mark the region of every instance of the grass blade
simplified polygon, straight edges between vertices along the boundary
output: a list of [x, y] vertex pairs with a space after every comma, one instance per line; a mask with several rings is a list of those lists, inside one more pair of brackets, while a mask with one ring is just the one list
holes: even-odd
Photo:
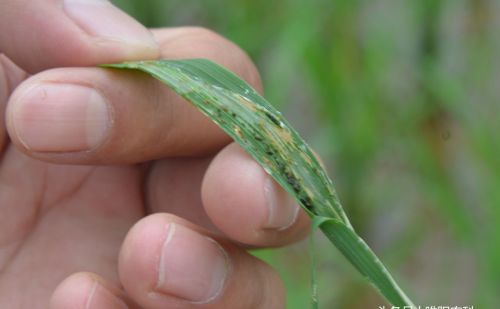
[[354, 231], [336, 195], [332, 182], [305, 142], [275, 108], [271, 105], [249, 85], [227, 70], [205, 59], [188, 59], [186, 60], [171, 60], [143, 61], [104, 65], [106, 67], [125, 69], [136, 69], [148, 73], [163, 82], [209, 117], [256, 159], [273, 178], [298, 201], [301, 206], [314, 220], [315, 224], [344, 255], [385, 297], [393, 306], [415, 306], [400, 288], [377, 257], [361, 238]]
[[351, 229], [347, 227], [341, 222], [335, 219], [329, 219], [321, 224], [320, 228], [323, 232], [335, 245], [360, 273], [366, 277], [381, 293], [391, 304], [403, 308], [403, 306], [411, 306], [411, 308], [417, 308], [401, 289], [397, 284], [383, 264], [364, 241]]

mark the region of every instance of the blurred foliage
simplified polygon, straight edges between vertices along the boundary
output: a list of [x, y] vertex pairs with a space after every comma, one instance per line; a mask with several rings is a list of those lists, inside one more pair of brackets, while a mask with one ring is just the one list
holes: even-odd
[[[417, 303], [424, 305], [473, 305], [477, 308], [497, 308], [500, 304], [500, 139], [500, 106], [498, 102], [500, 77], [500, 37], [497, 30], [500, 25], [500, 2], [493, 0], [392, 1], [386, 0], [287, 0], [276, 1], [116, 0], [116, 4], [149, 27], [199, 25], [213, 29], [241, 46], [253, 59], [261, 71], [268, 99], [281, 107], [285, 114], [320, 154], [329, 167], [342, 201], [356, 228], [394, 272]], [[383, 302], [372, 289], [319, 234], [320, 302], [323, 308], [375, 308]], [[288, 288], [288, 308], [307, 308], [309, 300], [309, 263], [306, 244], [302, 243], [285, 249], [260, 251], [256, 254], [272, 264], [282, 275]]]

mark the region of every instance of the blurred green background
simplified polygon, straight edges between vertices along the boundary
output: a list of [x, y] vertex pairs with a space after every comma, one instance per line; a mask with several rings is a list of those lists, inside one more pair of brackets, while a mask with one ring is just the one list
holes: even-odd
[[[199, 25], [213, 29], [241, 46], [251, 57], [261, 71], [267, 98], [279, 107], [290, 121], [322, 156], [328, 167], [341, 199], [356, 228], [392, 271], [418, 305], [472, 305], [476, 308], [500, 308], [500, 105], [498, 101], [500, 84], [500, 0], [421, 0], [417, 1], [361, 0], [216, 1], [182, 0], [115, 0], [116, 4], [146, 25], [152, 27]], [[317, 234], [321, 308], [376, 308], [385, 303], [326, 240]], [[286, 248], [255, 253], [270, 263], [282, 274], [288, 291], [288, 308], [309, 308], [309, 259], [307, 241]]]

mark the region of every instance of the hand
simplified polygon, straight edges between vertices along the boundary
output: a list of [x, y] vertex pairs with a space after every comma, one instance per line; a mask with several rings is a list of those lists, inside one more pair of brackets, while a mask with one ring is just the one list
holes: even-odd
[[138, 59], [204, 57], [224, 65], [260, 90], [259, 76], [254, 66], [240, 49], [215, 33], [199, 28], [174, 28], [149, 31], [108, 2], [95, 0], [3, 0], [0, 7], [0, 49], [4, 54], [0, 59], [0, 308], [103, 309], [128, 308], [160, 309], [171, 308], [284, 308], [284, 288], [272, 268], [245, 252], [245, 247], [281, 246], [302, 238], [308, 231], [309, 219], [264, 170], [205, 117], [163, 85], [140, 73], [96, 68], [96, 64]]

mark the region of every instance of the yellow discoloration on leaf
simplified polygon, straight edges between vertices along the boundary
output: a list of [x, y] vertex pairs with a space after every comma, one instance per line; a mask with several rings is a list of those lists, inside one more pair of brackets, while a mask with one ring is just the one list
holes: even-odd
[[243, 140], [244, 138], [244, 136], [240, 128], [236, 127], [232, 130], [234, 130], [235, 134]]
[[240, 104], [244, 106], [251, 111], [252, 111], [256, 112], [258, 109], [256, 105], [245, 97], [240, 95], [236, 95], [235, 93], [235, 96], [238, 100]]
[[281, 128], [277, 130], [276, 129], [275, 133], [284, 143], [288, 143], [289, 144], [293, 143], [293, 137], [290, 131], [284, 128]]

